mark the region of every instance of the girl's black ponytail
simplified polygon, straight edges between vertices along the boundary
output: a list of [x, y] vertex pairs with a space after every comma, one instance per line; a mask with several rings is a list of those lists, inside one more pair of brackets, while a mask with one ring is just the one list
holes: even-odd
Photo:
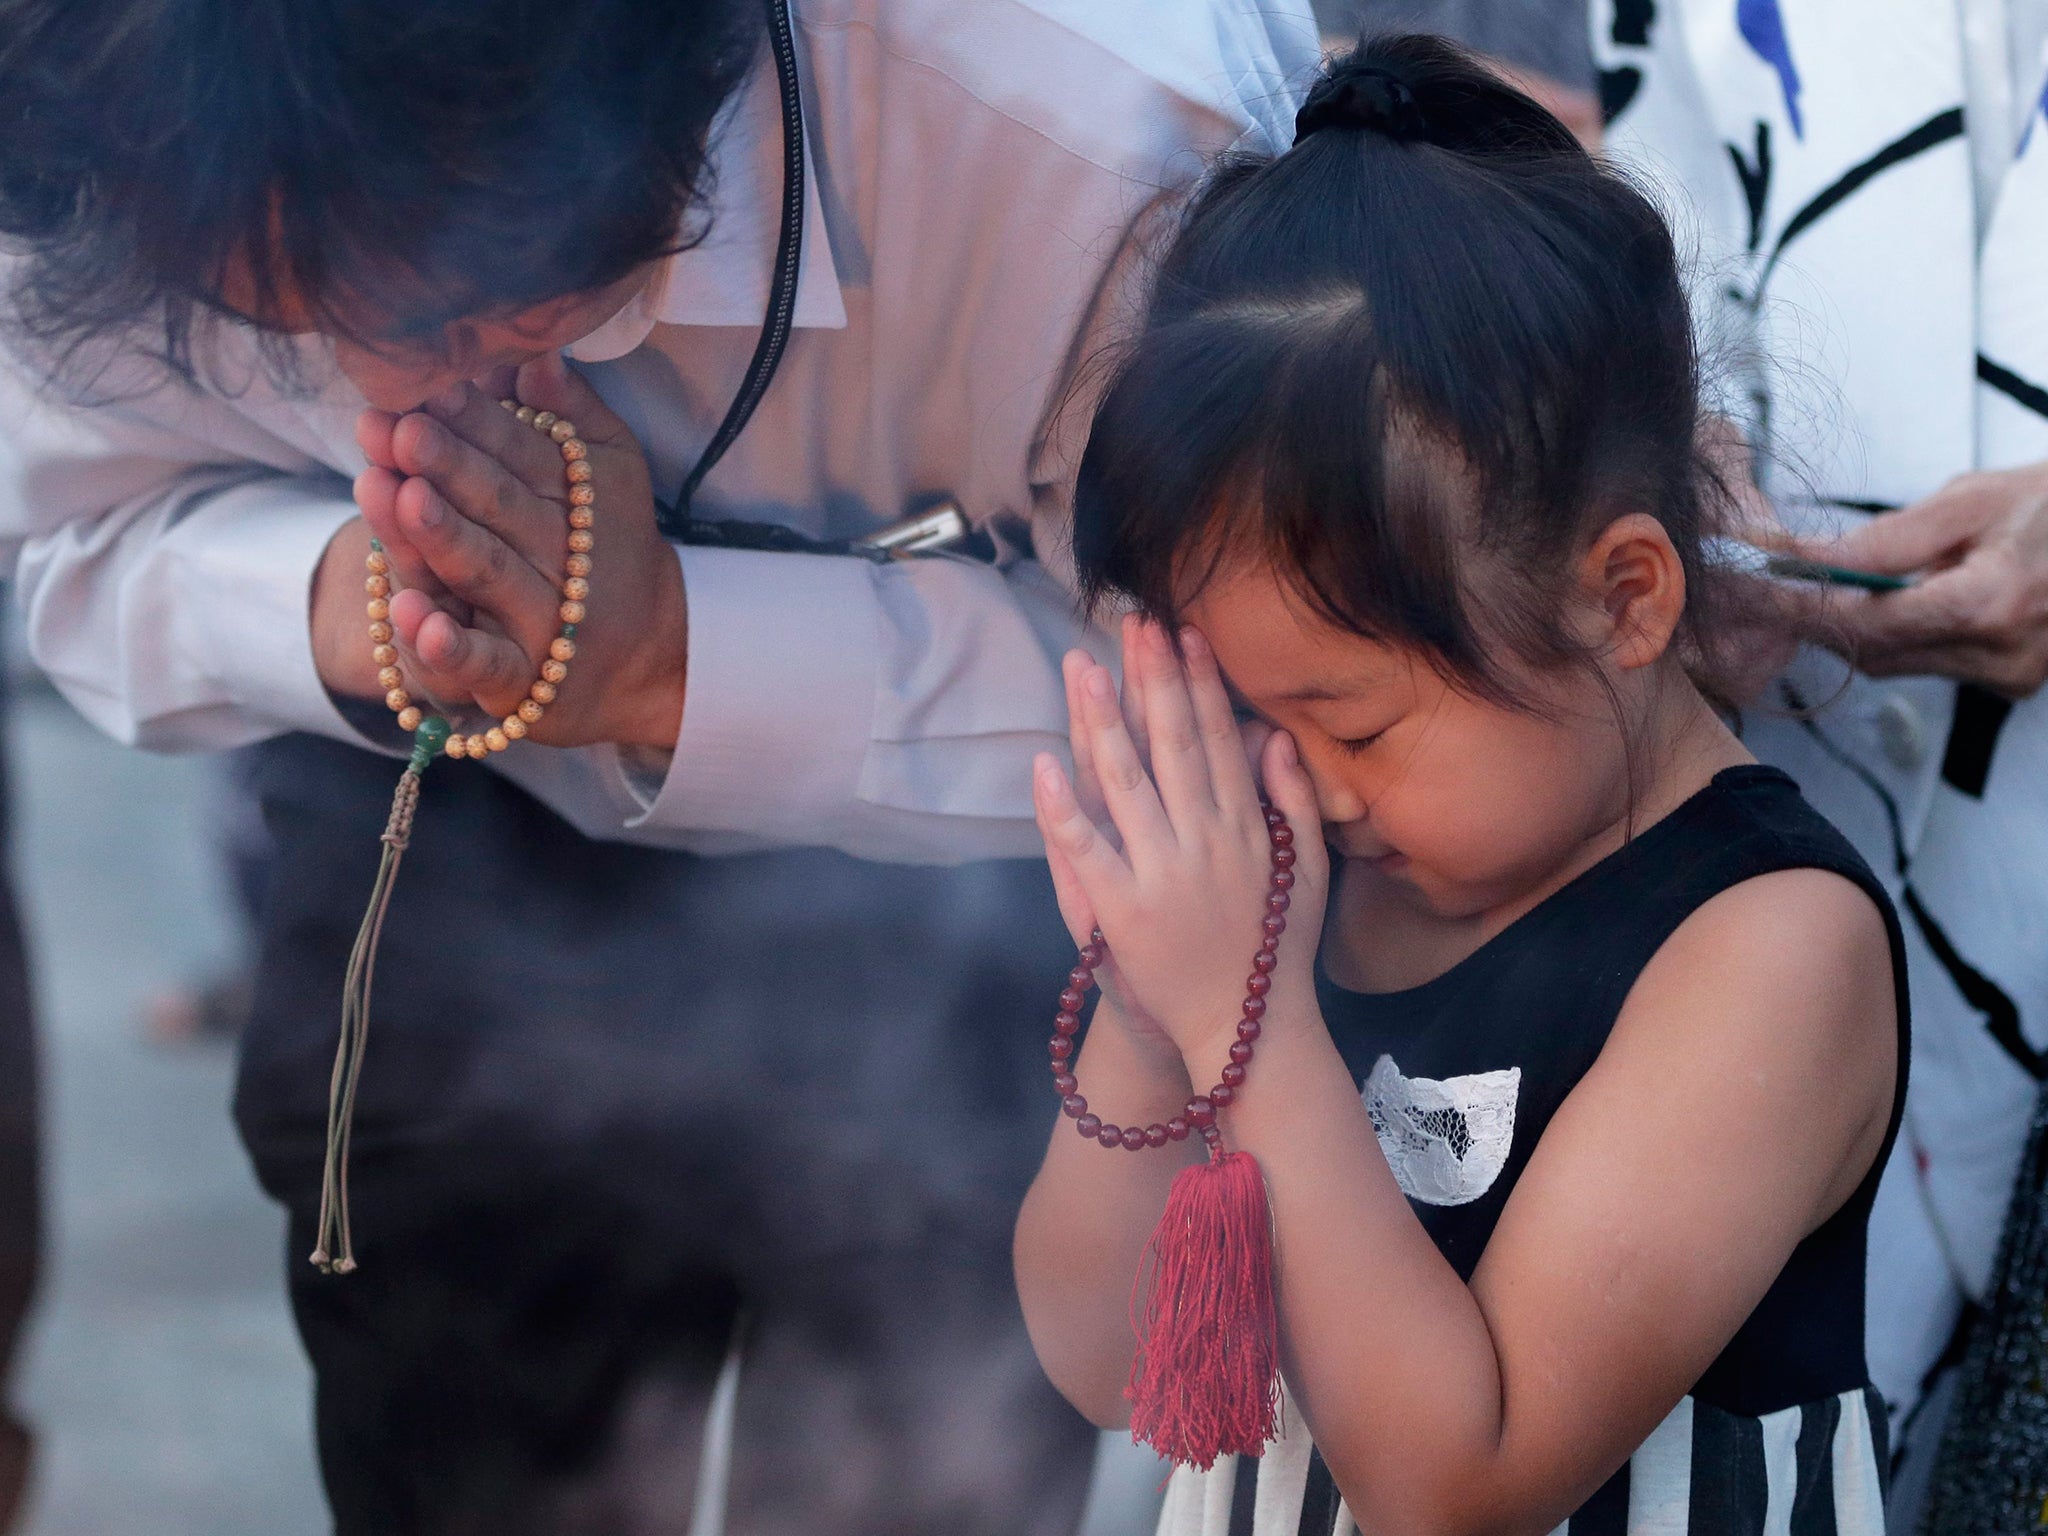
[[1584, 154], [1576, 139], [1549, 112], [1465, 53], [1439, 38], [1424, 35], [1396, 35], [1367, 39], [1351, 52], [1333, 58], [1313, 85], [1294, 122], [1296, 147], [1312, 135], [1332, 129], [1369, 132], [1397, 142], [1426, 143], [1460, 154]]
[[1374, 65], [1352, 67], [1350, 60], [1322, 74], [1295, 117], [1295, 145], [1322, 128], [1354, 128], [1380, 132], [1395, 140], [1422, 138], [1425, 125], [1413, 93], [1404, 79], [1386, 68]]

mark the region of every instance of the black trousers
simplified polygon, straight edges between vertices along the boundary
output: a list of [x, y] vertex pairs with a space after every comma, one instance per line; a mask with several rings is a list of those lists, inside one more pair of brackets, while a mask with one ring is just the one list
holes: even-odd
[[1009, 1272], [1009, 1228], [1056, 1108], [1042, 1077], [1047, 998], [1071, 960], [1042, 869], [1021, 861], [939, 871], [877, 865], [816, 851], [713, 860], [591, 842], [491, 774], [454, 764], [430, 771], [382, 950], [351, 1173], [359, 1272], [326, 1278], [308, 1267], [343, 962], [369, 889], [396, 764], [306, 737], [261, 748], [253, 769], [278, 861], [267, 894], [255, 1022], [244, 1048], [236, 1117], [261, 1180], [290, 1210], [292, 1303], [317, 1375], [319, 1451], [338, 1530], [349, 1536], [686, 1532], [708, 1394], [736, 1325], [746, 1340], [729, 1501], [732, 1534], [1070, 1531], [1083, 1499], [1093, 1436], [1044, 1381], [1025, 1338]]

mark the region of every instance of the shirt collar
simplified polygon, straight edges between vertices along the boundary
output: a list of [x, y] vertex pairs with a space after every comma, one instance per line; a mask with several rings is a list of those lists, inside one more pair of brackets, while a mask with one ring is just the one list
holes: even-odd
[[[780, 227], [780, 199], [770, 191], [783, 185], [780, 100], [771, 65], [756, 70], [723, 106], [711, 126], [709, 166], [711, 193], [707, 205], [692, 214], [700, 228], [708, 215], [708, 232], [700, 243], [669, 258], [651, 283], [613, 317], [567, 349], [569, 357], [582, 362], [610, 361], [637, 348], [657, 324], [756, 327], [764, 321]], [[806, 125], [803, 230], [794, 323], [798, 328], [845, 328], [847, 318], [824, 218], [815, 169], [815, 144]]]

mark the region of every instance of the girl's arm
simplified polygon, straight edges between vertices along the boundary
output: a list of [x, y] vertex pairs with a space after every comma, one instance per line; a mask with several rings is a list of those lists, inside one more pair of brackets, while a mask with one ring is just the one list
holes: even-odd
[[[1121, 1428], [1130, 1421], [1123, 1395], [1132, 1359], [1131, 1291], [1146, 1242], [1162, 1211], [1173, 1176], [1202, 1153], [1200, 1139], [1134, 1154], [1105, 1148], [1077, 1134], [1072, 1121], [1062, 1114], [1054, 1129], [1046, 1158], [1021, 1210], [1014, 1245], [1015, 1270], [1026, 1323], [1047, 1376], [1078, 1410], [1101, 1428]], [[1170, 1041], [1152, 1049], [1121, 1020], [1107, 997], [1098, 1006], [1076, 1068], [1092, 1111], [1118, 1124], [1163, 1122], [1181, 1113], [1194, 1089]]]
[[[1881, 1144], [1893, 1090], [1896, 1038], [1888, 946], [1877, 911], [1851, 884], [1819, 871], [1793, 871], [1744, 883], [1695, 912], [1639, 978], [1601, 1058], [1549, 1127], [1468, 1287], [1437, 1253], [1388, 1171], [1352, 1079], [1315, 1011], [1307, 942], [1287, 940], [1251, 1077], [1221, 1121], [1229, 1140], [1259, 1158], [1273, 1199], [1286, 1370], [1306, 1419], [1362, 1527], [1384, 1532], [1548, 1532], [1627, 1458], [1711, 1362], [1772, 1283], [1792, 1249], [1852, 1191]], [[1143, 654], [1156, 794], [1112, 710], [1089, 698], [1085, 723], [1126, 852], [1085, 843], [1064, 783], [1041, 777], [1041, 818], [1093, 903], [1134, 1006], [1172, 1031], [1194, 1076], [1209, 1081], [1226, 1047], [1213, 1012], [1234, 997], [1264, 875], [1261, 841], [1221, 762], [1197, 783], [1174, 747], [1203, 739], [1226, 704], [1205, 647], [1190, 646], [1191, 695], [1168, 651]], [[1122, 1380], [1133, 1338], [1100, 1325], [1128, 1280], [1164, 1194], [1161, 1185], [1089, 1233], [1097, 1300], [1034, 1325], [1071, 1379]], [[1314, 824], [1314, 795], [1283, 737], [1264, 757], [1272, 799], [1305, 831]], [[1306, 941], [1326, 880], [1313, 836], [1304, 836], [1294, 919]], [[1114, 1356], [1084, 1371], [1065, 1362], [1098, 1351]]]
[[[1072, 1404], [1100, 1427], [1125, 1427], [1130, 1417], [1122, 1393], [1129, 1375], [1134, 1337], [1131, 1319], [1132, 1289], [1144, 1249], [1176, 1173], [1201, 1153], [1199, 1140], [1131, 1154], [1086, 1141], [1063, 1113], [1055, 1123], [1046, 1158], [1020, 1212], [1012, 1258], [1028, 1330], [1047, 1375]], [[1175, 1041], [1150, 1020], [1119, 1004], [1120, 958], [1111, 956], [1095, 972], [1103, 990], [1073, 1068], [1094, 1113], [1116, 1124], [1162, 1123], [1182, 1112], [1193, 1090]], [[1084, 652], [1067, 655], [1062, 670], [1077, 784], [1089, 806], [1065, 843], [1086, 859], [1098, 837], [1088, 813], [1105, 814], [1083, 683], [1094, 664]], [[1078, 949], [1090, 941], [1098, 920], [1073, 862], [1046, 820], [1040, 794], [1039, 823], [1060, 905]], [[1124, 707], [1131, 715], [1124, 740], [1133, 768], [1147, 747], [1143, 679], [1127, 665]], [[1122, 621], [1125, 658], [1134, 654], [1135, 619]]]

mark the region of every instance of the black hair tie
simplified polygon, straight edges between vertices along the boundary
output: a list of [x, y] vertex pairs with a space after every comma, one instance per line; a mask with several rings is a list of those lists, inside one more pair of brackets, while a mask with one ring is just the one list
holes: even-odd
[[1376, 130], [1398, 141], [1421, 137], [1424, 126], [1415, 98], [1407, 83], [1388, 70], [1371, 66], [1329, 74], [1318, 80], [1295, 117], [1295, 144], [1330, 126]]

